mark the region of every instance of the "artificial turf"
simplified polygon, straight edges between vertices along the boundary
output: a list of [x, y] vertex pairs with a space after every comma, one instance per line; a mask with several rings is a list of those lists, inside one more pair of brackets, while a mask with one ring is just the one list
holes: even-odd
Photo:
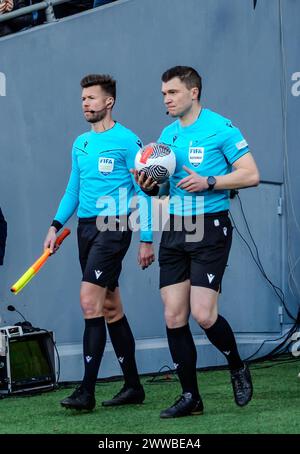
[[150, 376], [141, 377], [146, 393], [146, 399], [143, 405], [133, 405], [114, 408], [101, 407], [101, 401], [112, 397], [122, 387], [122, 381], [98, 382], [96, 389], [97, 407], [92, 413], [69, 411], [60, 407], [59, 401], [73, 391], [71, 387], [61, 387], [57, 390], [28, 397], [10, 397], [0, 400], [0, 434], [166, 434], [300, 434], [300, 379], [298, 375], [300, 371], [300, 360], [286, 359], [253, 364], [250, 366], [254, 387], [253, 399], [246, 407], [240, 408], [234, 403], [228, 371], [222, 370], [200, 371], [198, 375], [199, 388], [204, 402], [204, 415], [164, 420], [159, 419], [159, 412], [170, 405], [180, 393], [179, 381], [161, 375], [152, 381]]

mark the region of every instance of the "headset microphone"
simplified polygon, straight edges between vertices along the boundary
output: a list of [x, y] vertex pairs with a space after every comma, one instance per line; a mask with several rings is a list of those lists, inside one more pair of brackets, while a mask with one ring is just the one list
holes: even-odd
[[166, 111], [166, 115], [169, 115], [169, 111]]
[[93, 114], [97, 113], [101, 113], [105, 111], [107, 108], [107, 107], [104, 108], [98, 111], [92, 110], [88, 111]]

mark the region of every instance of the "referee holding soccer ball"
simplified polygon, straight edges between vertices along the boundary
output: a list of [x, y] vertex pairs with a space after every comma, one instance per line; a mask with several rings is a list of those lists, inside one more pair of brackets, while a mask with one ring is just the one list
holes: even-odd
[[[232, 329], [226, 319], [219, 314], [217, 305], [222, 279], [229, 255], [232, 238], [232, 226], [228, 216], [229, 202], [229, 190], [259, 185], [259, 172], [245, 140], [239, 130], [226, 118], [201, 106], [200, 100], [202, 84], [200, 76], [194, 68], [183, 66], [176, 66], [166, 71], [162, 76], [162, 91], [168, 114], [177, 120], [163, 130], [158, 141], [172, 148], [176, 156], [176, 171], [170, 178], [170, 223], [162, 236], [159, 254], [161, 295], [164, 304], [169, 348], [182, 386], [182, 394], [174, 404], [160, 413], [161, 418], [168, 418], [199, 414], [203, 414], [203, 404], [198, 388], [196, 372], [197, 352], [188, 322], [190, 313], [196, 321], [203, 329], [211, 342], [227, 359], [230, 371], [236, 405], [245, 406], [252, 398], [252, 385], [250, 372], [246, 364], [240, 358]], [[135, 180], [148, 195], [157, 195], [158, 187], [150, 177], [146, 179], [135, 170]], [[204, 236], [196, 241], [187, 226], [189, 220], [197, 226], [201, 217], [204, 227]], [[195, 230], [194, 235], [200, 234]]]

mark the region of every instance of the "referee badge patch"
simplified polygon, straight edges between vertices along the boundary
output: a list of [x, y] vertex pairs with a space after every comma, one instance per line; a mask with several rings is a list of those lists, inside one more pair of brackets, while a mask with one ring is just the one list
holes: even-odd
[[248, 144], [246, 140], [244, 139], [239, 142], [235, 144], [237, 149], [240, 150], [248, 146]]
[[198, 167], [202, 162], [204, 157], [204, 147], [194, 147], [190, 146], [189, 149], [189, 161], [194, 167]]
[[100, 173], [106, 176], [107, 175], [113, 172], [114, 166], [114, 160], [113, 158], [109, 158], [101, 157], [98, 162], [98, 169]]

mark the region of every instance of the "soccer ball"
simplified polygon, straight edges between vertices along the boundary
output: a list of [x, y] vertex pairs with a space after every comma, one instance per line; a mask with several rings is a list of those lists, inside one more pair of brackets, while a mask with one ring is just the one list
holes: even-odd
[[175, 170], [176, 164], [176, 158], [174, 153], [171, 148], [166, 145], [159, 143], [150, 143], [139, 150], [136, 156], [135, 161], [135, 167], [139, 173], [144, 172], [146, 177], [150, 176], [158, 183], [164, 183], [169, 177], [173, 175]]

